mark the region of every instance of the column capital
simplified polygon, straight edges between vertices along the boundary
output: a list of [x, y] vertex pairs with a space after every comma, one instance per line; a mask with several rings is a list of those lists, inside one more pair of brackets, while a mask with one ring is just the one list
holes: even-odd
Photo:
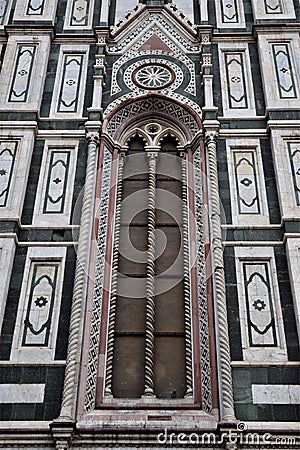
[[157, 159], [158, 155], [158, 151], [152, 150], [147, 150], [146, 153], [148, 158], [151, 159]]
[[93, 144], [98, 145], [100, 141], [99, 131], [87, 131], [86, 134], [86, 138], [88, 142], [88, 144]]
[[[214, 119], [207, 119], [203, 121], [203, 128], [204, 132], [205, 140], [208, 139], [208, 140], [217, 139], [218, 137], [220, 127], [220, 123], [218, 120]], [[211, 110], [215, 110], [214, 106]], [[207, 109], [208, 112], [210, 109]]]
[[216, 144], [218, 138], [219, 132], [220, 131], [216, 128], [207, 128], [209, 129], [205, 129], [205, 134], [204, 139], [205, 137], [205, 143], [208, 145], [212, 143]]

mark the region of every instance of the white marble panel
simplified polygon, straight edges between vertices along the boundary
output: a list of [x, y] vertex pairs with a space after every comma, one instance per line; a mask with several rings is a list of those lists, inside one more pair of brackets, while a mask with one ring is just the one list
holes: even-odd
[[230, 29], [235, 28], [245, 28], [246, 25], [245, 20], [244, 9], [242, 0], [216, 0], [215, 5], [216, 5], [217, 19], [217, 28], [228, 28]]
[[253, 384], [252, 387], [253, 404], [289, 404], [293, 405], [300, 404], [300, 385], [261, 385]]
[[[0, 29], [5, 27], [3, 26], [7, 24], [8, 19], [12, 4], [13, 3], [12, 0], [0, 0]], [[0, 52], [1, 50], [1, 45], [0, 47]]]
[[[40, 107], [42, 99], [42, 93], [46, 76], [48, 59], [50, 48], [50, 31], [46, 31], [40, 30], [39, 34], [34, 31], [19, 35], [10, 35], [8, 40], [0, 76], [0, 85], [2, 88], [0, 91], [0, 109], [3, 111], [24, 111], [24, 109], [31, 111], [38, 111]], [[26, 46], [30, 47], [34, 46], [35, 50], [34, 59], [28, 75], [28, 83], [26, 96], [20, 100], [15, 98], [10, 95], [12, 86], [15, 84], [16, 68], [16, 60], [19, 50], [19, 46], [25, 47]], [[22, 78], [22, 68], [17, 74]]]
[[[66, 253], [66, 248], [62, 247], [30, 247], [28, 251], [25, 266], [20, 297], [15, 327], [10, 360], [15, 361], [52, 361], [54, 358], [60, 311]], [[48, 332], [48, 336], [45, 335], [43, 328], [45, 321], [44, 309], [51, 305], [52, 310], [51, 319], [51, 324]], [[37, 330], [42, 332], [38, 334], [39, 339], [35, 341], [34, 334]], [[37, 272], [39, 266], [43, 266], [44, 274]], [[53, 272], [53, 266], [58, 267]], [[47, 271], [47, 263], [50, 267]], [[33, 334], [31, 338], [30, 330]]]
[[273, 21], [279, 19], [279, 20], [286, 19], [292, 19], [296, 17], [293, 2], [292, 0], [252, 0], [252, 7], [254, 15], [254, 20], [271, 20]]
[[71, 0], [67, 2], [67, 6], [66, 11], [64, 23], [64, 29], [67, 30], [69, 29], [72, 30], [90, 29], [92, 26], [94, 6], [94, 0]]
[[299, 99], [300, 93], [299, 89], [300, 81], [300, 67], [298, 63], [300, 60], [300, 49], [299, 34], [287, 32], [283, 34], [260, 33], [258, 30], [258, 49], [260, 61], [262, 78], [266, 104], [267, 109], [299, 109]]
[[17, 0], [16, 6], [14, 14], [14, 20], [19, 21], [46, 21], [50, 21], [54, 25], [57, 4], [57, 0]]
[[220, 73], [222, 91], [223, 111], [223, 115], [226, 117], [247, 117], [256, 115], [254, 92], [252, 78], [248, 44], [232, 42], [232, 43], [219, 44], [219, 51]]
[[0, 294], [1, 292], [0, 301], [0, 330], [1, 330], [5, 309], [7, 296], [13, 264], [15, 251], [16, 246], [14, 238], [0, 238]]
[[[10, 139], [13, 141], [17, 142], [16, 157], [13, 167], [9, 184], [9, 191], [7, 194], [6, 202], [0, 208], [1, 219], [21, 219], [23, 205], [26, 192], [26, 188], [34, 142], [34, 136], [35, 128], [22, 128], [21, 124], [19, 128], [12, 131], [10, 127], [2, 126], [0, 137], [0, 142], [6, 143]], [[5, 147], [5, 143], [1, 147], [3, 151]], [[0, 165], [0, 170], [4, 168]]]
[[288, 263], [291, 283], [291, 286], [293, 297], [294, 308], [299, 341], [300, 343], [300, 279], [299, 275], [300, 261], [300, 238], [287, 238], [286, 246]]
[[[69, 225], [71, 220], [71, 214], [74, 185], [78, 148], [78, 141], [70, 139], [58, 140], [53, 139], [45, 142], [44, 151], [35, 204], [33, 218], [33, 225], [52, 226], [55, 221], [55, 226], [62, 226]], [[59, 160], [67, 164], [65, 165], [60, 164]], [[53, 201], [48, 201], [51, 195]], [[52, 168], [49, 167], [52, 162]]]
[[[51, 105], [50, 116], [53, 118], [77, 118], [82, 117], [84, 98], [83, 92], [85, 88], [87, 73], [89, 46], [85, 45], [61, 45], [54, 87]], [[72, 71], [67, 72], [66, 65], [70, 60], [73, 67], [72, 61], [78, 60], [79, 56], [81, 60], [80, 65], [80, 73]], [[75, 92], [76, 107], [71, 109], [66, 107], [61, 107], [60, 99], [63, 95], [67, 105], [71, 95], [74, 102], [74, 94]], [[75, 65], [78, 69], [78, 65], [75, 61]], [[69, 87], [72, 92], [68, 91]], [[74, 54], [74, 58], [70, 57]]]
[[[232, 218], [233, 224], [246, 225], [261, 225], [269, 223], [269, 215], [263, 167], [259, 140], [255, 139], [228, 139], [226, 142], [231, 198]], [[236, 173], [235, 167], [239, 164], [239, 168]], [[253, 167], [247, 163], [248, 160]]]
[[44, 403], [45, 384], [0, 384], [0, 403], [8, 404], [9, 403], [18, 403], [22, 404], [29, 403]]
[[[293, 169], [290, 158], [290, 151], [289, 144], [295, 149], [296, 147], [300, 149], [300, 134], [299, 130], [300, 126], [300, 122], [294, 123], [294, 128], [287, 129], [275, 127], [271, 129], [271, 145], [275, 169], [280, 208], [283, 219], [287, 219], [300, 218], [300, 205], [297, 204], [298, 194], [295, 190], [295, 184], [294, 182], [295, 174], [293, 174]], [[297, 175], [297, 185], [299, 176]]]
[[[241, 338], [242, 336], [243, 360], [252, 362], [287, 361], [287, 352], [284, 328], [276, 268], [273, 248], [267, 247], [235, 247], [236, 269], [239, 307]], [[251, 345], [250, 338], [251, 335], [249, 331], [250, 324], [249, 322], [252, 318], [248, 307], [250, 306], [258, 311], [255, 312], [257, 316], [260, 309], [263, 313], [267, 308], [264, 299], [260, 297], [260, 285], [265, 285], [266, 274], [259, 275], [260, 283], [253, 289], [257, 289], [257, 298], [251, 298], [251, 306], [247, 297], [247, 287], [245, 283], [246, 278], [244, 264], [262, 267], [263, 265], [267, 266], [269, 285], [268, 287], [272, 301], [272, 305], [275, 331], [275, 341], [271, 347], [269, 340], [274, 338], [270, 336], [270, 328], [263, 340], [259, 345], [254, 341]], [[254, 325], [259, 329], [263, 326], [263, 322], [258, 322], [266, 319], [263, 314]]]

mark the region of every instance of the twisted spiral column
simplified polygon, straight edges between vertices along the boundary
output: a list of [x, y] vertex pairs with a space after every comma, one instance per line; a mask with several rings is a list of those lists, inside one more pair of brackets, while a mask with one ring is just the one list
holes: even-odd
[[147, 265], [147, 287], [146, 310], [146, 327], [145, 350], [145, 375], [144, 396], [155, 397], [154, 388], [154, 330], [155, 308], [155, 304], [154, 300], [155, 294], [155, 227], [156, 189], [156, 175], [157, 153], [153, 152], [148, 153], [149, 175], [148, 217], [148, 242]]
[[105, 396], [112, 396], [113, 363], [114, 353], [115, 332], [117, 300], [118, 277], [119, 261], [119, 247], [120, 241], [121, 219], [122, 198], [123, 184], [123, 174], [125, 153], [121, 152], [119, 156], [118, 165], [118, 171], [117, 186], [116, 199], [115, 222], [112, 269], [111, 288], [110, 308], [107, 343], [107, 359], [106, 366], [105, 389]]
[[230, 353], [228, 331], [227, 312], [223, 252], [222, 244], [221, 223], [220, 205], [218, 180], [217, 157], [216, 149], [217, 147], [217, 133], [214, 131], [206, 132], [205, 141], [207, 150], [210, 186], [211, 222], [213, 266], [216, 297], [216, 305], [218, 322], [219, 342], [217, 343], [219, 347], [219, 364], [221, 379], [221, 390], [220, 394], [221, 406], [221, 421], [235, 421], [233, 394]]
[[78, 386], [79, 372], [83, 326], [83, 315], [86, 296], [89, 265], [89, 257], [91, 237], [93, 222], [93, 214], [98, 155], [99, 134], [95, 132], [91, 132], [86, 135], [88, 143], [88, 152], [85, 185], [78, 246], [77, 257], [77, 261], [74, 284], [72, 308], [71, 312], [69, 338], [66, 367], [61, 412], [58, 421], [74, 421], [76, 412], [76, 402]]
[[185, 340], [185, 352], [186, 390], [185, 397], [190, 399], [193, 395], [193, 377], [192, 346], [192, 338], [191, 315], [190, 290], [189, 256], [189, 241], [188, 218], [188, 192], [187, 167], [186, 154], [182, 154], [181, 157], [182, 185], [182, 203], [183, 225], [183, 248], [184, 276], [183, 280], [184, 290], [184, 318]]

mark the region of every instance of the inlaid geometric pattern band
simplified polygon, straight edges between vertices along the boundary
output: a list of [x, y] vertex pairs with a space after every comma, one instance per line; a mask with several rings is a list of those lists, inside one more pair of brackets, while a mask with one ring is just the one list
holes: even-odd
[[92, 312], [90, 342], [86, 384], [85, 411], [88, 412], [94, 409], [96, 393], [96, 384], [98, 365], [98, 351], [100, 334], [100, 330], [102, 307], [103, 285], [103, 279], [105, 263], [106, 241], [107, 231], [108, 209], [109, 201], [110, 181], [112, 158], [111, 154], [108, 149], [104, 149], [104, 159], [102, 176], [101, 197], [98, 211], [99, 225], [96, 262], [94, 295]]
[[207, 303], [205, 257], [203, 222], [203, 202], [202, 193], [203, 189], [202, 184], [201, 156], [200, 151], [196, 151], [194, 156], [195, 208], [195, 214], [197, 231], [197, 269], [199, 320], [200, 359], [201, 369], [202, 406], [203, 409], [211, 414], [212, 408], [211, 376], [210, 363], [210, 359], [209, 336], [207, 316], [208, 307]]

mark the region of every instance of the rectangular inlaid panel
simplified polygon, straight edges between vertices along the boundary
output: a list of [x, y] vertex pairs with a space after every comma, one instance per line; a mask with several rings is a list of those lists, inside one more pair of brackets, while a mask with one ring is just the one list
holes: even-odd
[[23, 45], [19, 45], [15, 64], [15, 68], [9, 95], [9, 102], [26, 102], [28, 97], [29, 90], [29, 86], [31, 81], [31, 77], [35, 54], [36, 50], [36, 46]]
[[270, 270], [268, 262], [254, 263], [243, 262], [244, 285], [246, 302], [246, 310], [248, 326], [249, 343], [251, 347], [260, 347], [277, 346], [276, 325], [274, 315], [274, 308], [272, 294], [272, 290], [270, 282]]
[[0, 207], [4, 207], [7, 206], [8, 196], [9, 196], [16, 156], [18, 141], [4, 140], [0, 142]]

